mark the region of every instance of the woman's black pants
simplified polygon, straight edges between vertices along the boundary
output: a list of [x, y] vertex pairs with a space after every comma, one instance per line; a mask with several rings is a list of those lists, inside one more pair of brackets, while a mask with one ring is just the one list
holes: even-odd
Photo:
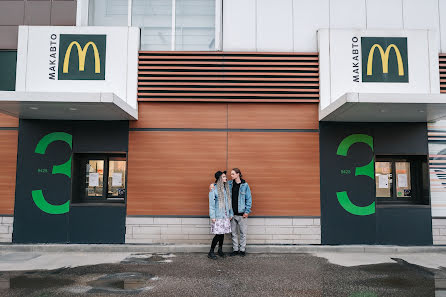
[[215, 247], [217, 245], [217, 241], [219, 244], [219, 248], [222, 248], [223, 244], [224, 236], [224, 234], [216, 234], [213, 239], [212, 242], [211, 247], [211, 251], [214, 251]]

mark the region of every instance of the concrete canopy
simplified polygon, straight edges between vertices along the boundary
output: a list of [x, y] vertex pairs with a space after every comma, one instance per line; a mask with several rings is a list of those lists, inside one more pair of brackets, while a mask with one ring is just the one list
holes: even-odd
[[413, 93], [409, 94], [395, 93], [346, 93], [340, 97], [324, 109], [319, 111], [319, 121], [346, 122], [431, 122], [446, 119], [446, 94], [419, 94]]
[[30, 92], [8, 91], [0, 91], [0, 113], [7, 114], [22, 119], [72, 120], [136, 120], [138, 117], [137, 109], [132, 107], [113, 93], [88, 93], [66, 92]]

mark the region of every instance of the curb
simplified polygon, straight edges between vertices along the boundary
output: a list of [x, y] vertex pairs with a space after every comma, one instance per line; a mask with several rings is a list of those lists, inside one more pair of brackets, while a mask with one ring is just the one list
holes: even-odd
[[[67, 252], [98, 253], [204, 253], [209, 251], [209, 245], [194, 245], [186, 244], [182, 245], [136, 244], [0, 244], [0, 252]], [[359, 245], [337, 246], [311, 245], [250, 245], [246, 247], [248, 253], [441, 253], [446, 252], [446, 246], [377, 246]], [[231, 246], [224, 246], [224, 251], [232, 251]]]

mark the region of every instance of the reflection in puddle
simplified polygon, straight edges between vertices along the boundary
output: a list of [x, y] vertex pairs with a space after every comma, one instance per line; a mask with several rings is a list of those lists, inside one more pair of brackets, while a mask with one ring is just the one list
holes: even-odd
[[154, 276], [149, 274], [144, 273], [134, 272], [126, 272], [122, 273], [118, 273], [106, 275], [86, 284], [92, 288], [88, 293], [101, 293], [110, 292], [131, 293], [136, 290], [137, 291], [146, 289], [150, 289], [149, 282]]

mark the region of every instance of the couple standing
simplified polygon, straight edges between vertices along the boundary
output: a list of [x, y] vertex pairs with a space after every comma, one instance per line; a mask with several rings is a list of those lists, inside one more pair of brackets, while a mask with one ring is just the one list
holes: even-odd
[[[232, 180], [228, 181], [226, 175], [226, 171], [217, 171], [215, 174], [215, 184], [210, 184], [209, 201], [209, 213], [211, 220], [211, 232], [215, 235], [212, 241], [211, 248], [208, 257], [215, 260], [217, 258], [214, 252], [217, 243], [219, 244], [218, 255], [225, 258], [225, 255], [222, 250], [224, 234], [228, 233], [232, 233], [232, 240], [233, 250], [229, 256], [241, 255], [245, 257], [246, 239], [247, 229], [248, 225], [247, 220], [248, 216], [251, 211], [252, 200], [251, 193], [248, 183], [242, 179], [241, 169], [235, 168], [231, 172], [231, 176]], [[239, 226], [240, 234], [240, 241], [237, 230]]]

